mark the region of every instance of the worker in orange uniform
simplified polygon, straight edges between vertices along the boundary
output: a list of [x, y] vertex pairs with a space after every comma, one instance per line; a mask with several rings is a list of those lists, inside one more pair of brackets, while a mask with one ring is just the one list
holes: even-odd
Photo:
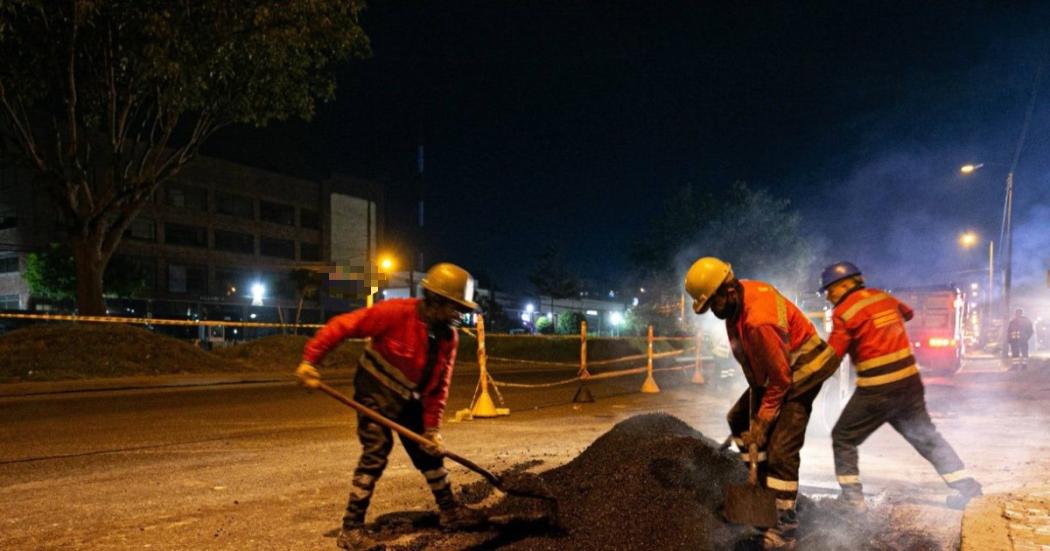
[[1024, 310], [1018, 307], [1015, 312], [1015, 317], [1009, 322], [1007, 331], [1010, 355], [1011, 358], [1009, 370], [1014, 371], [1022, 371], [1028, 368], [1029, 347], [1028, 343], [1034, 333], [1034, 328], [1030, 319], [1024, 316]]
[[821, 288], [833, 306], [833, 328], [828, 342], [841, 359], [849, 353], [857, 373], [857, 389], [844, 409], [832, 432], [835, 467], [838, 481], [842, 489], [841, 501], [853, 510], [866, 510], [858, 466], [858, 446], [882, 425], [888, 423], [908, 441], [924, 458], [931, 462], [947, 485], [958, 492], [946, 498], [949, 506], [962, 509], [974, 497], [981, 495], [981, 486], [965, 469], [962, 461], [947, 441], [939, 434], [926, 409], [923, 385], [904, 324], [913, 317], [913, 309], [884, 291], [865, 287], [861, 271], [851, 262], [838, 262], [825, 268], [821, 277]]
[[[421, 282], [424, 292], [423, 299], [395, 299], [334, 317], [306, 344], [302, 362], [295, 373], [305, 387], [316, 388], [321, 381], [317, 367], [331, 350], [347, 338], [371, 338], [358, 364], [354, 382], [354, 399], [431, 440], [434, 445], [424, 448], [410, 439], [401, 438], [402, 444], [414, 465], [424, 476], [439, 506], [441, 526], [454, 527], [478, 521], [474, 511], [460, 505], [454, 496], [442, 458], [441, 417], [446, 406], [458, 342], [456, 327], [464, 314], [477, 308], [473, 300], [474, 282], [468, 272], [453, 264], [441, 263], [432, 267]], [[365, 517], [376, 483], [385, 469], [393, 444], [391, 430], [358, 413], [357, 433], [363, 450], [352, 479], [352, 488], [337, 545], [345, 549], [367, 548], [372, 542], [364, 528]]]
[[693, 309], [698, 315], [710, 311], [725, 323], [733, 353], [743, 370], [750, 387], [729, 411], [728, 420], [731, 431], [745, 461], [751, 461], [747, 449], [754, 442], [759, 450], [760, 481], [776, 493], [778, 524], [763, 531], [763, 549], [794, 549], [797, 545], [796, 531], [798, 524], [795, 505], [799, 484], [800, 455], [813, 402], [824, 381], [833, 374], [839, 363], [831, 348], [817, 334], [812, 324], [799, 309], [770, 284], [759, 281], [736, 279], [729, 264], [715, 257], [703, 257], [692, 265], [685, 278], [685, 289], [693, 299]]

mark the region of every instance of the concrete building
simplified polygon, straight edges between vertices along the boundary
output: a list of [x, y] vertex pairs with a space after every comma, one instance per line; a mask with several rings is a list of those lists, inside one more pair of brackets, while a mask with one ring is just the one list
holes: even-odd
[[[563, 316], [570, 313], [579, 313], [588, 321], [588, 333], [597, 336], [619, 335], [624, 319], [628, 304], [612, 299], [607, 300], [584, 296], [566, 299], [551, 299], [550, 297], [533, 294], [520, 294], [477, 288], [475, 292], [475, 300], [483, 305], [491, 295], [502, 309], [510, 323], [509, 331], [530, 333], [535, 331], [536, 323], [541, 317], [548, 316], [556, 323]], [[402, 298], [410, 296], [410, 281], [416, 288], [416, 296], [421, 296], [421, 288], [419, 283], [426, 273], [416, 271], [411, 277], [407, 270], [390, 274], [388, 286], [382, 293], [383, 298]]]
[[[274, 320], [292, 315], [299, 296], [287, 277], [293, 269], [307, 267], [318, 270], [337, 265], [344, 271], [359, 272], [374, 259], [383, 233], [383, 190], [377, 183], [343, 176], [315, 182], [201, 156], [159, 190], [130, 226], [115, 255], [142, 272], [146, 288], [135, 297], [106, 298], [110, 311], [166, 317], [206, 317], [210, 319], [243, 319]], [[38, 310], [65, 307], [31, 297], [23, 276], [26, 254], [63, 240], [49, 197], [31, 184], [31, 176], [9, 168], [0, 170], [0, 309]], [[343, 310], [363, 302], [363, 295], [341, 301], [325, 295], [324, 304], [308, 304], [302, 321], [322, 319], [322, 307]]]

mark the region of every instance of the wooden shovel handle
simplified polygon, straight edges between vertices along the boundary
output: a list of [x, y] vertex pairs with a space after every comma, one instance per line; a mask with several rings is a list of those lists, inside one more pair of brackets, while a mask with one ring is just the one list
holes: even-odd
[[758, 446], [754, 443], [749, 444], [749, 470], [748, 481], [750, 485], [757, 486], [758, 481], [757, 468]]
[[[374, 410], [345, 395], [327, 384], [320, 382], [317, 388], [330, 396], [373, 420], [383, 426], [423, 446], [430, 447], [436, 446], [434, 442], [404, 426], [386, 417]], [[486, 478], [491, 483], [498, 488], [503, 489], [502, 483], [497, 476], [468, 459], [445, 449], [442, 456], [462, 465]]]

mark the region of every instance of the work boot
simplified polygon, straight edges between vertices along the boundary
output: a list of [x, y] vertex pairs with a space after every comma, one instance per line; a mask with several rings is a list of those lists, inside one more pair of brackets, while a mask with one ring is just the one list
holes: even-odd
[[775, 528], [769, 528], [764, 533], [762, 539], [762, 549], [766, 551], [795, 551], [797, 548], [797, 540], [793, 537], [786, 536]]
[[483, 515], [476, 510], [458, 503], [454, 506], [441, 509], [439, 513], [439, 525], [446, 530], [460, 530], [474, 528], [482, 524], [485, 519]]
[[796, 532], [799, 525], [795, 509], [778, 509], [778, 520], [776, 525], [765, 530], [762, 539], [762, 550], [793, 551], [797, 548]]
[[862, 493], [858, 491], [843, 490], [835, 500], [834, 504], [837, 509], [849, 514], [861, 514], [866, 513], [868, 509], [866, 501]]
[[984, 495], [980, 484], [975, 481], [970, 485], [960, 490], [954, 495], [949, 495], [946, 499], [947, 506], [953, 509], [960, 510], [964, 510], [971, 499]]
[[363, 525], [357, 524], [358, 525], [343, 526], [337, 538], [337, 547], [350, 551], [361, 551], [371, 549], [377, 545], [375, 541], [364, 527]]

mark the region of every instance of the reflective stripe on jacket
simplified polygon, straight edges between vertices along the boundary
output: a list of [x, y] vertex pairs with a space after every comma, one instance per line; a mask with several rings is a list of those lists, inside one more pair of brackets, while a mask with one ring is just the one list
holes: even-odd
[[833, 351], [817, 334], [812, 324], [799, 309], [770, 284], [760, 281], [740, 280], [743, 290], [742, 309], [737, 318], [726, 321], [727, 331], [734, 355], [740, 363], [750, 386], [766, 388], [756, 416], [768, 421], [776, 417], [784, 400], [789, 397], [801, 394], [819, 384], [832, 375], [840, 362]]
[[833, 329], [828, 342], [840, 358], [850, 353], [858, 377], [857, 386], [862, 388], [888, 384], [919, 374], [904, 323], [913, 317], [913, 309], [881, 289], [857, 288], [847, 293], [833, 309]]
[[[375, 376], [377, 372], [384, 376], [376, 378], [405, 397], [403, 390], [414, 391], [423, 403], [424, 427], [439, 427], [446, 406], [458, 341], [458, 333], [451, 329], [446, 336], [438, 341], [436, 358], [428, 381], [422, 381], [426, 369], [429, 347], [428, 328], [419, 315], [420, 299], [392, 299], [380, 302], [370, 308], [364, 308], [332, 318], [307, 344], [304, 350], [303, 360], [317, 366], [330, 351], [347, 338], [370, 338], [369, 350], [362, 360], [362, 365]], [[387, 384], [391, 380], [400, 384], [403, 389]]]

